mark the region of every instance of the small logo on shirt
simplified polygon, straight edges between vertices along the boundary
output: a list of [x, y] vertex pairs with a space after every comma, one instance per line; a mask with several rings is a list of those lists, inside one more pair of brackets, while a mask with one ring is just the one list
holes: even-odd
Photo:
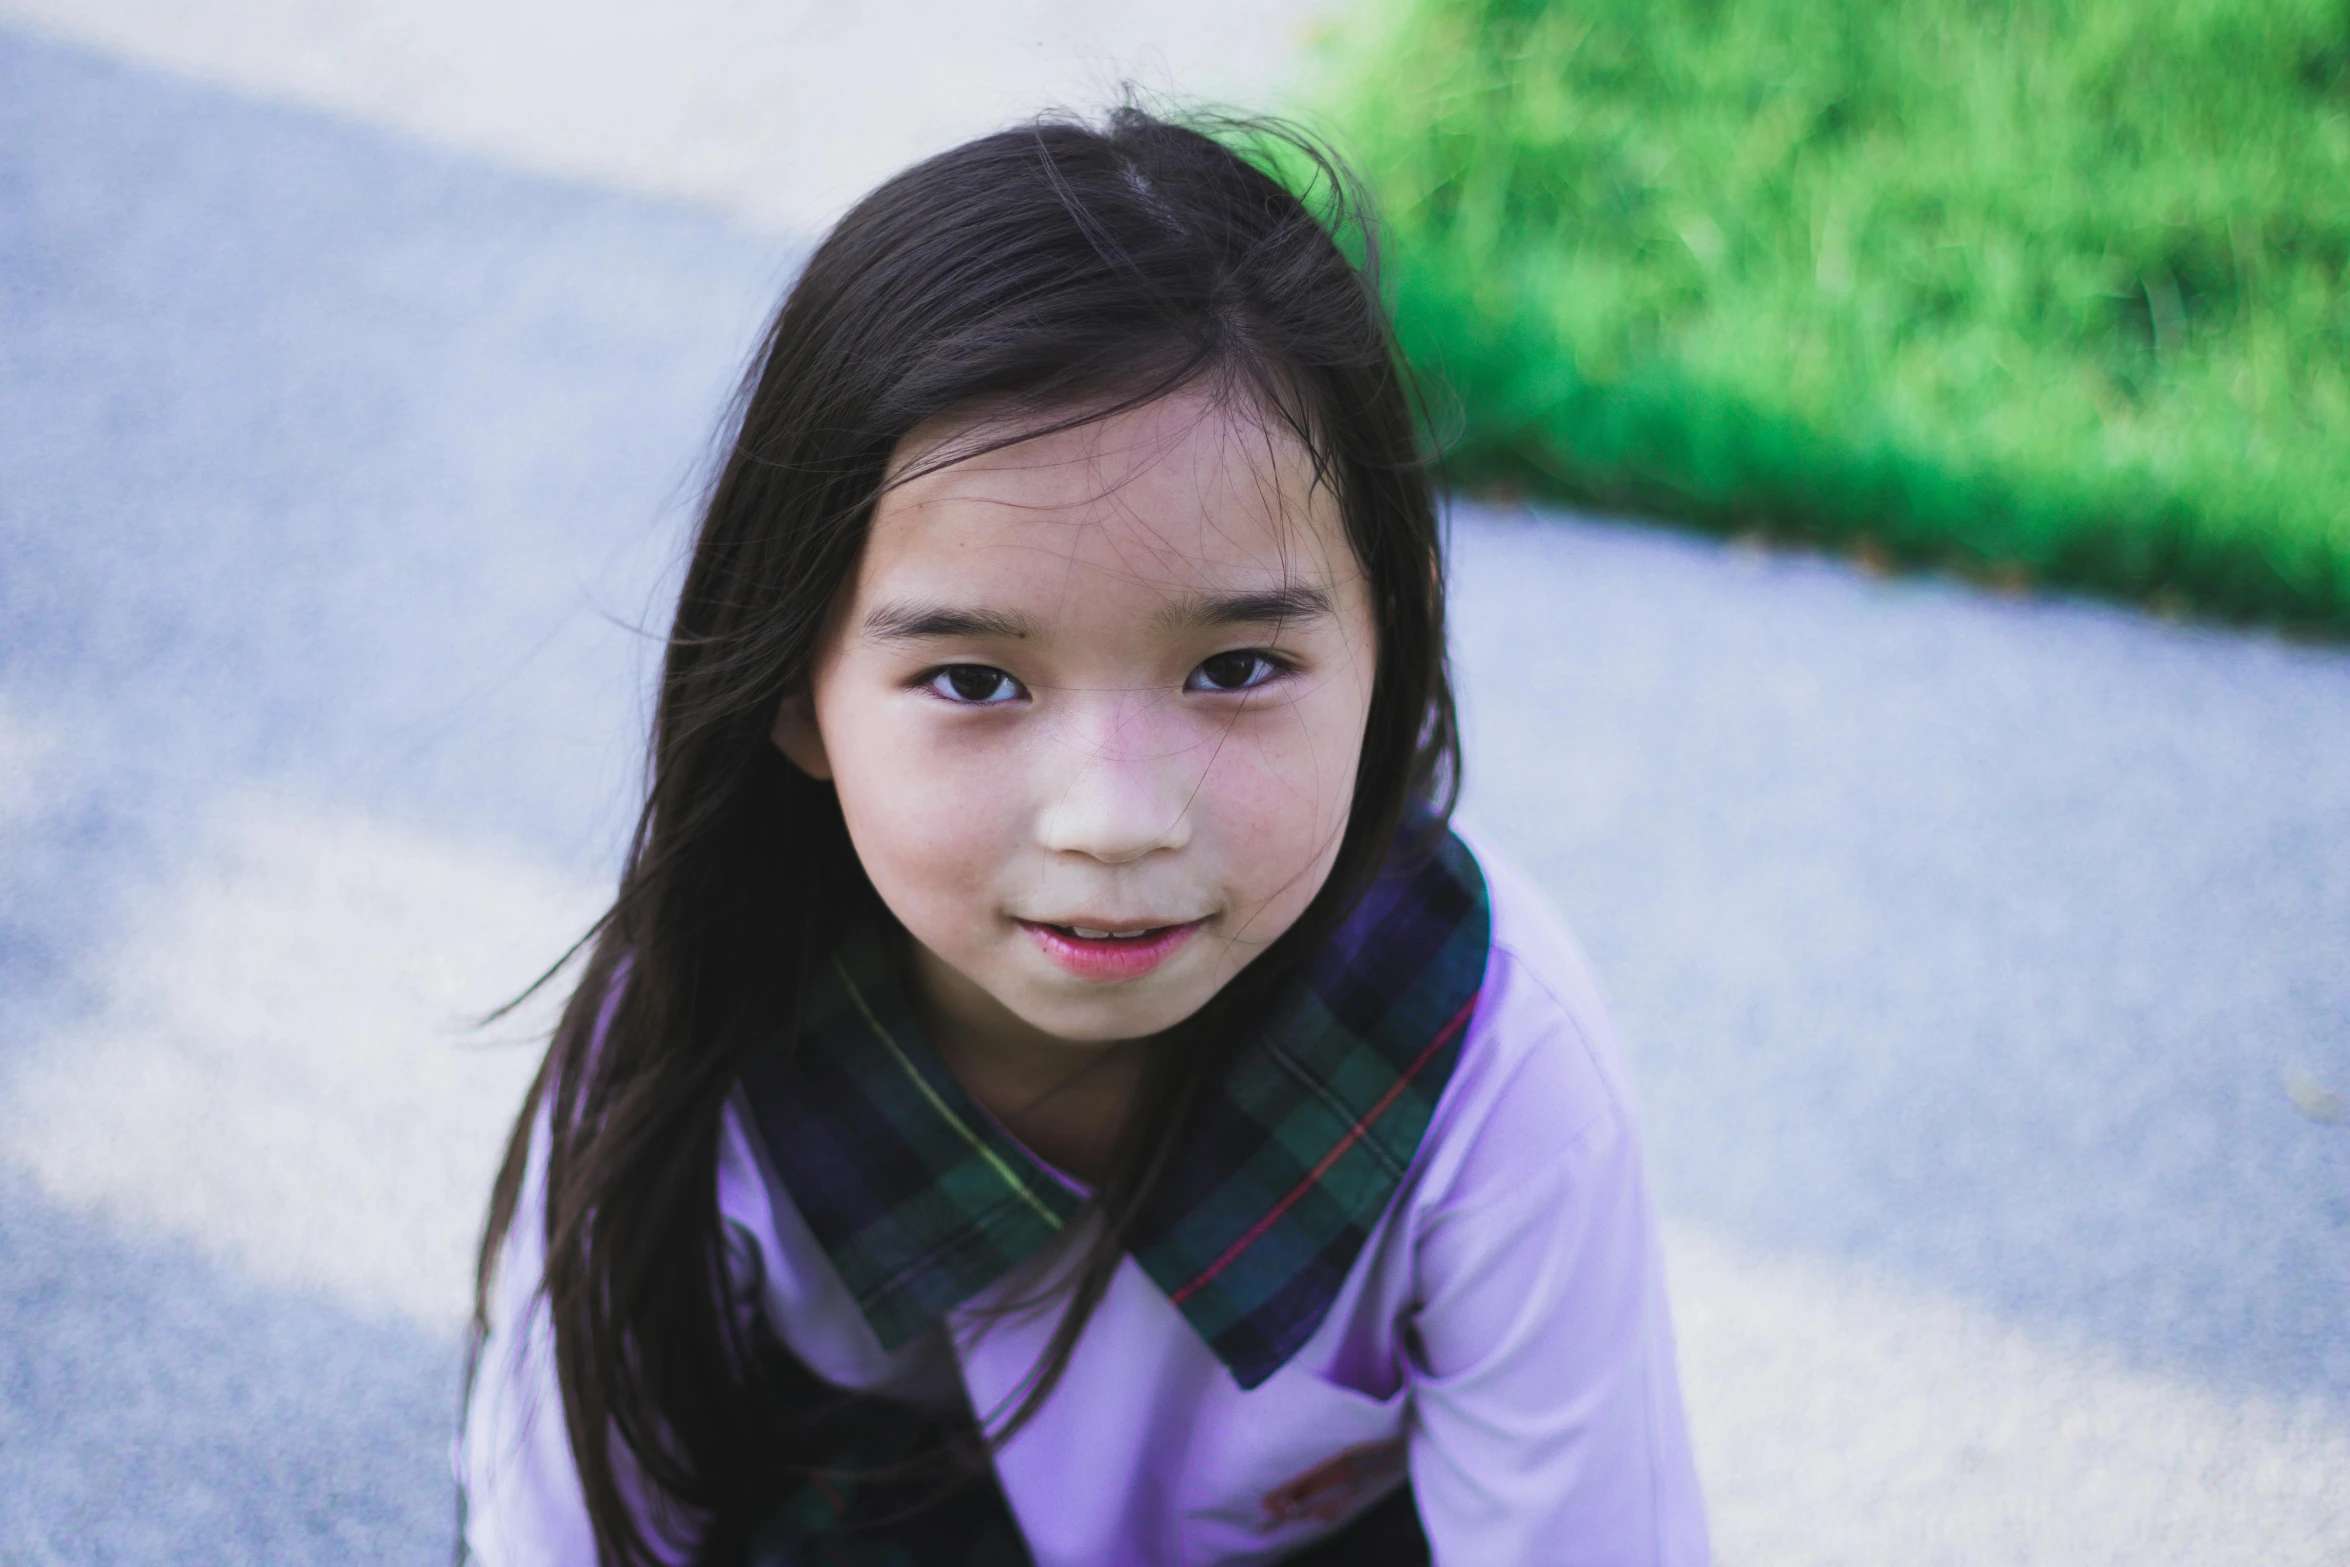
[[1264, 1529], [1304, 1520], [1327, 1524], [1339, 1522], [1363, 1503], [1389, 1490], [1404, 1472], [1407, 1447], [1405, 1439], [1399, 1438], [1351, 1446], [1263, 1496]]

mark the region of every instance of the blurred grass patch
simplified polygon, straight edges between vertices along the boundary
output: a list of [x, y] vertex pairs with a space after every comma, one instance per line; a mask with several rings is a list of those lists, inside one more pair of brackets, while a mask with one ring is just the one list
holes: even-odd
[[2025, 578], [2216, 614], [2350, 633], [2350, 0], [1394, 0], [1353, 20], [1331, 46], [1329, 81], [1342, 143], [1378, 195], [1389, 230], [1388, 273], [1406, 349], [1458, 411], [1450, 445], [1456, 483], [1511, 486], [1732, 532], [1763, 531], [2012, 583]]

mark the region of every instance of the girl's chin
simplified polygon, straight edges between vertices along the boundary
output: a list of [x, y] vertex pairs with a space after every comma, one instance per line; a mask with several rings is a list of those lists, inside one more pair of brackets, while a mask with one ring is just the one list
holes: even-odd
[[1163, 1034], [1194, 1014], [1207, 995], [1192, 996], [1187, 986], [1182, 995], [1172, 995], [1157, 985], [1142, 987], [1148, 994], [1122, 994], [1093, 984], [1077, 990], [1066, 982], [1046, 987], [1050, 994], [1032, 994], [1032, 1001], [1018, 1013], [1030, 1027], [1075, 1048], [1111, 1047]]

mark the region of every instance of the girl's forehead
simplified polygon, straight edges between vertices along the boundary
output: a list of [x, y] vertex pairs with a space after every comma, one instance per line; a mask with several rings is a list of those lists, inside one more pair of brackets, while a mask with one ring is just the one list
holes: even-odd
[[[929, 592], [956, 580], [966, 589], [1064, 591], [1081, 583], [1103, 592], [1115, 585], [1177, 594], [1255, 588], [1303, 581], [1332, 590], [1359, 573], [1333, 488], [1317, 479], [1312, 455], [1294, 434], [1234, 399], [1181, 393], [1109, 417], [947, 463], [890, 489], [876, 509], [859, 577], [859, 597], [916, 585]], [[918, 468], [925, 454], [987, 441], [988, 430], [969, 428], [922, 433], [910, 444]]]

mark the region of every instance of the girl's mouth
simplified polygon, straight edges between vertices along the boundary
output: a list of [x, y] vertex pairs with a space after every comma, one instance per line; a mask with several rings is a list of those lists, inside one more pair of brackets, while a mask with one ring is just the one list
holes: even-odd
[[1119, 930], [1023, 920], [1019, 921], [1049, 958], [1068, 972], [1080, 978], [1106, 982], [1133, 980], [1154, 971], [1207, 924], [1205, 918], [1180, 924]]

